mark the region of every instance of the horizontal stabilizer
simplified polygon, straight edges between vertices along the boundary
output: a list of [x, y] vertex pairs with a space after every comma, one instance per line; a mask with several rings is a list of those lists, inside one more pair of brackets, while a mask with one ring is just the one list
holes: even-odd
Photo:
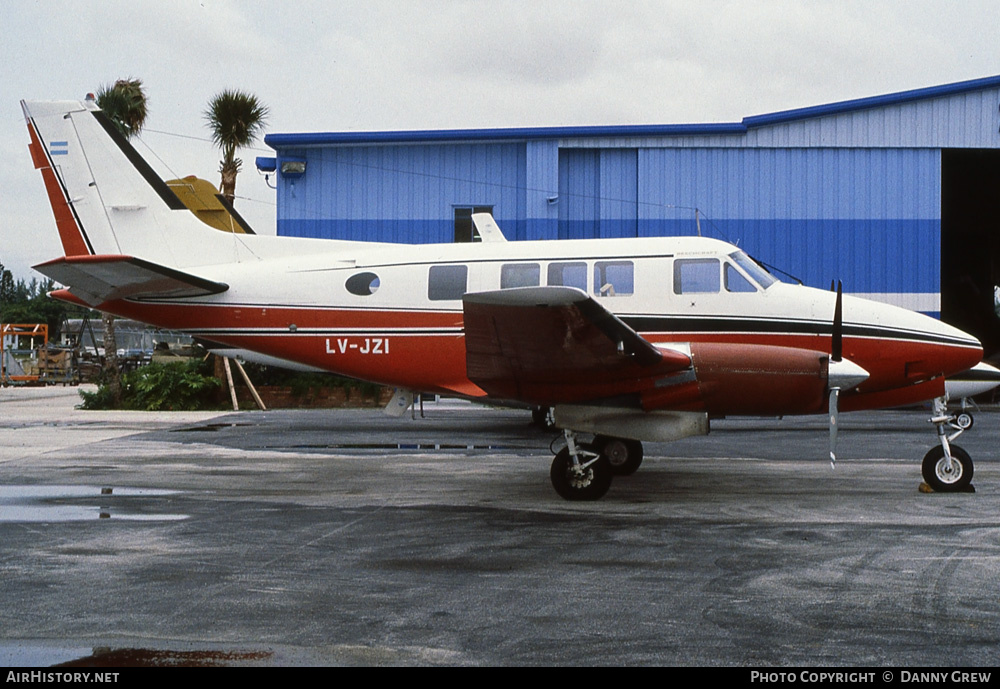
[[657, 348], [584, 292], [575, 287], [531, 287], [467, 294], [463, 298], [466, 341], [467, 377], [490, 395], [544, 404], [592, 399], [632, 393], [652, 377], [689, 368], [692, 362], [685, 353]]
[[68, 287], [70, 292], [92, 306], [116, 299], [143, 299], [186, 298], [221, 293], [230, 288], [227, 284], [213, 281], [137, 258], [123, 255], [67, 256], [34, 266], [39, 272]]

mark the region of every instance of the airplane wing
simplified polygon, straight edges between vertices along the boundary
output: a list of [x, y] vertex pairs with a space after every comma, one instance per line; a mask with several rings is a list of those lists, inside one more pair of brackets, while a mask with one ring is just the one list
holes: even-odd
[[492, 396], [546, 405], [612, 397], [637, 392], [654, 378], [691, 368], [691, 359], [686, 353], [656, 347], [582, 291], [572, 287], [527, 287], [468, 294], [463, 298], [464, 308], [467, 377]]
[[137, 258], [124, 255], [80, 255], [60, 258], [34, 266], [39, 272], [68, 287], [70, 292], [92, 306], [117, 299], [185, 298], [219, 293], [229, 289], [228, 285], [203, 278]]

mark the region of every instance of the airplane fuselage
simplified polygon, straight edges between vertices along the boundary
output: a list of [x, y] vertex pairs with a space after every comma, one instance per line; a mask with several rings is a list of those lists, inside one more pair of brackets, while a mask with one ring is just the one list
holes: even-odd
[[231, 234], [209, 229], [196, 219], [93, 102], [22, 103], [28, 127], [32, 160], [44, 180], [65, 255], [35, 267], [66, 286], [56, 296], [219, 343], [311, 367], [413, 391], [451, 394], [551, 407], [555, 424], [563, 429], [566, 446], [556, 452], [549, 473], [556, 492], [566, 499], [597, 500], [608, 490], [613, 476], [634, 473], [642, 459], [642, 441], [666, 441], [708, 432], [710, 416], [830, 413], [830, 460], [835, 461], [838, 411], [898, 406], [933, 399], [938, 443], [923, 459], [922, 476], [936, 490], [962, 491], [970, 485], [974, 467], [967, 453], [950, 443], [962, 430], [946, 412], [945, 378], [978, 365], [983, 351], [976, 338], [926, 316], [895, 307], [780, 282], [733, 245], [699, 237], [507, 242], [490, 214], [472, 214], [482, 244], [404, 245]]
[[[466, 377], [462, 294], [514, 287], [561, 284], [580, 288], [652, 343], [667, 347], [679, 345], [708, 352], [714, 344], [727, 344], [728, 370], [743, 363], [748, 382], [769, 357], [755, 362], [754, 353], [770, 347], [830, 353], [835, 293], [778, 282], [734, 246], [716, 240], [690, 237], [662, 238], [425, 245], [377, 245], [371, 248], [199, 267], [200, 275], [232, 286], [221, 294], [181, 299], [118, 300], [101, 305], [103, 309], [227, 345], [248, 349], [356, 378], [420, 391], [478, 397], [485, 393]], [[871, 377], [843, 399], [842, 409], [859, 409], [912, 403], [942, 395], [942, 376], [969, 369], [982, 358], [978, 341], [933, 318], [888, 305], [844, 297], [843, 356], [868, 371]], [[701, 391], [690, 407], [716, 414], [787, 414], [823, 412], [823, 399], [808, 404], [780, 395], [769, 405], [766, 386], [775, 384], [774, 370], [761, 370], [761, 390], [750, 384], [745, 395], [727, 385], [725, 395], [711, 395], [710, 371], [701, 372]], [[672, 391], [646, 391], [644, 406], [685, 406]]]

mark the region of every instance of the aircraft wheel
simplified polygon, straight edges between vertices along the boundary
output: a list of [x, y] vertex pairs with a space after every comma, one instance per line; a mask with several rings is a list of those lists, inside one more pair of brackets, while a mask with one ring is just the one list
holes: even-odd
[[[564, 447], [554, 458], [551, 466], [550, 475], [552, 484], [557, 493], [565, 499], [574, 501], [597, 500], [604, 496], [610, 487], [613, 477], [611, 465], [603, 454], [595, 461], [582, 470], [574, 465], [569, 453], [569, 449]], [[595, 446], [587, 444], [579, 444], [581, 450], [597, 452]]]
[[950, 447], [952, 457], [951, 468], [944, 454], [944, 449], [940, 444], [930, 450], [925, 456], [922, 463], [922, 474], [925, 482], [936, 492], [955, 492], [964, 490], [971, 484], [974, 469], [972, 459], [964, 449], [955, 445]]
[[974, 418], [971, 413], [961, 412], [956, 417], [955, 422], [957, 426], [963, 430], [969, 430], [974, 424]]
[[643, 447], [640, 441], [604, 436], [596, 436], [594, 443], [599, 450], [609, 460], [614, 476], [626, 476], [634, 474], [641, 465], [643, 458]]

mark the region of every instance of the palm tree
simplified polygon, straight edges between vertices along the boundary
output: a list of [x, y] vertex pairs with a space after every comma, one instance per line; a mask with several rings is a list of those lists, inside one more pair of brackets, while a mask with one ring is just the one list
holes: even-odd
[[221, 183], [220, 190], [225, 198], [232, 204], [235, 198], [236, 177], [241, 168], [242, 162], [236, 155], [237, 150], [252, 145], [263, 131], [269, 111], [254, 95], [240, 91], [227, 89], [216, 95], [210, 102], [204, 116], [212, 133], [213, 142], [221, 149], [223, 158], [220, 162]]
[[[127, 140], [139, 134], [145, 123], [148, 113], [146, 96], [140, 79], [130, 77], [117, 80], [113, 85], [100, 87], [96, 99], [97, 104]], [[117, 345], [115, 333], [115, 319], [113, 315], [104, 313], [102, 317], [104, 329], [104, 344], [105, 354], [103, 374], [104, 382], [113, 401], [113, 406], [118, 407], [121, 401], [121, 373], [117, 355]]]
[[147, 98], [140, 79], [130, 78], [117, 80], [112, 86], [102, 86], [97, 95], [96, 100], [97, 104], [102, 110], [115, 124], [125, 138], [129, 139], [138, 134], [144, 125], [148, 114], [147, 105]]

